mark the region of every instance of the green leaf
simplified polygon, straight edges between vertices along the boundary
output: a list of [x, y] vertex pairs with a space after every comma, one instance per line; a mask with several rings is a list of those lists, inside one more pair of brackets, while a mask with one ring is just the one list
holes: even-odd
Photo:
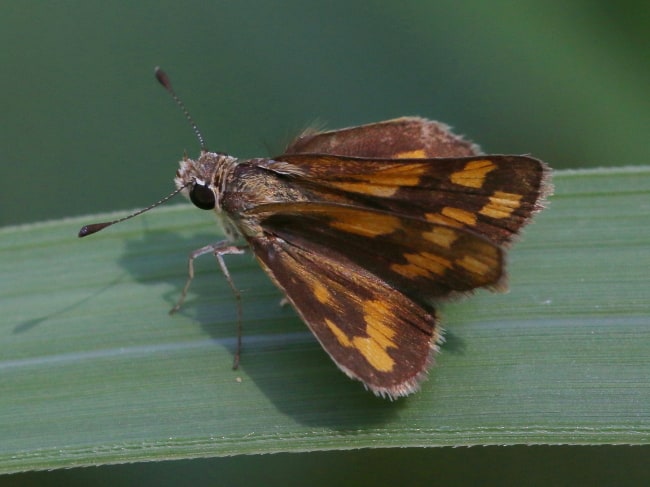
[[281, 296], [249, 255], [228, 257], [230, 272], [243, 294], [244, 349], [239, 370], [231, 370], [236, 333], [236, 300], [213, 259], [204, 256], [197, 264], [197, 278], [179, 315], [168, 315], [186, 280], [186, 253], [220, 238], [209, 215], [186, 205], [161, 208], [82, 240], [75, 236], [80, 225], [116, 216], [102, 215], [0, 229], [0, 306], [0, 472], [254, 453], [346, 449], [367, 447], [523, 444], [648, 444], [650, 440], [650, 168], [563, 171], [555, 175], [556, 195], [510, 253], [510, 293], [480, 292], [468, 299], [441, 305], [447, 340], [420, 393], [394, 402], [377, 398], [340, 373], [290, 308], [279, 306]]

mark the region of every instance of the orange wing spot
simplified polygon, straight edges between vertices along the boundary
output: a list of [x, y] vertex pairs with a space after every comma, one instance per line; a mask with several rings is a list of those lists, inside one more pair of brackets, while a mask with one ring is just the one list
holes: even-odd
[[518, 194], [508, 193], [499, 191], [495, 191], [493, 195], [489, 198], [489, 202], [479, 211], [480, 214], [497, 219], [506, 218], [510, 217], [515, 210], [520, 207], [520, 200], [522, 199], [522, 195]]
[[337, 188], [352, 192], [359, 193], [381, 197], [392, 197], [402, 187], [411, 187], [418, 186], [421, 181], [421, 176], [427, 172], [427, 166], [419, 163], [415, 164], [400, 164], [388, 165], [373, 172], [357, 175], [348, 175], [348, 181], [335, 181], [328, 183]]
[[[456, 260], [456, 264], [462, 267], [471, 273], [480, 276], [488, 276], [490, 272], [490, 264], [487, 263], [469, 255], [465, 255], [463, 258]], [[496, 265], [496, 261], [495, 263], [492, 265]]]
[[472, 226], [476, 225], [476, 215], [472, 213], [458, 208], [450, 207], [445, 207], [441, 210], [442, 215], [457, 221], [465, 225]]
[[455, 184], [467, 187], [478, 188], [482, 187], [485, 181], [485, 177], [490, 171], [495, 170], [497, 166], [489, 160], [474, 160], [467, 163], [463, 169], [452, 174], [450, 178], [451, 182]]
[[425, 158], [427, 157], [426, 153], [424, 149], [417, 149], [419, 150], [406, 151], [394, 154], [394, 158], [398, 159], [421, 158]]
[[381, 183], [385, 181], [396, 186], [416, 186], [420, 184], [421, 176], [427, 172], [427, 165], [420, 163], [415, 163], [411, 164], [397, 164], [385, 167], [374, 174], [370, 173], [366, 178], [367, 181], [371, 183], [376, 181]]
[[420, 276], [428, 277], [432, 274], [443, 276], [447, 269], [452, 267], [451, 262], [444, 258], [428, 252], [423, 252], [416, 254], [404, 254], [404, 258], [407, 260], [408, 264], [392, 264], [390, 267], [393, 271], [408, 278], [414, 278]]
[[390, 267], [391, 270], [407, 278], [412, 279], [420, 276], [427, 277], [431, 274], [427, 270], [422, 268], [417, 265], [413, 264], [391, 264]]
[[456, 220], [450, 218], [442, 215], [438, 213], [428, 213], [424, 215], [426, 220], [432, 223], [444, 225], [452, 227], [459, 228], [463, 226], [461, 223]]
[[353, 342], [355, 346], [372, 366], [376, 369], [385, 372], [391, 371], [395, 364], [394, 360], [387, 352], [387, 348], [397, 348], [393, 340], [396, 333], [390, 322], [393, 316], [390, 310], [385, 303], [379, 300], [367, 300], [362, 305], [368, 338], [360, 337], [354, 337]]
[[337, 325], [327, 318], [324, 319], [325, 324], [330, 330], [334, 335], [338, 342], [343, 346], [348, 348], [353, 347], [352, 341], [348, 337]]
[[331, 302], [332, 297], [330, 293], [327, 288], [319, 282], [315, 281], [310, 284], [313, 286], [313, 290], [314, 294], [318, 301], [324, 304]]
[[354, 347], [360, 352], [373, 368], [382, 372], [389, 372], [393, 369], [395, 362], [391, 356], [387, 353], [386, 349], [382, 348], [376, 341], [371, 338], [355, 337], [353, 340]]
[[384, 314], [386, 310], [385, 305], [379, 301], [367, 301], [363, 303], [364, 320], [366, 321], [366, 329], [367, 337], [356, 336], [351, 339], [334, 323], [325, 317], [325, 323], [341, 345], [347, 348], [353, 348], [359, 352], [368, 362], [375, 369], [382, 372], [390, 372], [393, 368], [395, 364], [394, 360], [387, 352], [388, 347], [397, 348], [396, 344], [392, 340], [395, 334], [394, 330], [386, 324], [386, 317], [390, 317], [390, 313]]
[[330, 226], [346, 232], [368, 237], [374, 237], [379, 235], [390, 234], [400, 228], [400, 222], [398, 218], [393, 216], [381, 214], [373, 214], [360, 219], [358, 212], [350, 211], [338, 213], [336, 219], [329, 222]]
[[369, 337], [373, 338], [385, 348], [392, 347], [397, 347], [392, 340], [396, 333], [392, 325], [393, 314], [389, 306], [382, 300], [367, 300], [362, 303], [362, 308], [365, 322], [368, 326], [366, 330]]
[[393, 185], [379, 185], [366, 182], [332, 182], [331, 185], [336, 188], [346, 191], [382, 197], [392, 197], [399, 190], [399, 186]]
[[423, 238], [437, 245], [448, 249], [452, 246], [455, 241], [459, 236], [457, 232], [451, 228], [446, 227], [442, 227], [436, 226], [429, 232], [423, 232], [422, 235]]

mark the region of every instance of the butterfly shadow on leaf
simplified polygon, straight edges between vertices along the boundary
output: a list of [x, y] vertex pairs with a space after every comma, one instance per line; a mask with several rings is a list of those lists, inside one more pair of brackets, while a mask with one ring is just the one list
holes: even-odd
[[[338, 429], [348, 429], [384, 423], [396, 415], [412, 398], [405, 398], [392, 402], [376, 397], [358, 382], [348, 379], [329, 358], [289, 304], [282, 304], [282, 295], [260, 268], [250, 252], [240, 255], [226, 256], [225, 260], [235, 285], [241, 291], [242, 321], [242, 347], [239, 369], [232, 370], [232, 361], [220, 363], [218, 371], [205, 370], [204, 373], [232, 374], [233, 381], [240, 377], [254, 381], [257, 388], [283, 412], [301, 423]], [[187, 279], [187, 257], [189, 252], [217, 240], [214, 233], [202, 233], [187, 238], [175, 232], [145, 230], [141, 239], [128, 239], [120, 264], [139, 282], [145, 285], [168, 282], [174, 288], [163, 295], [169, 310], [177, 303]], [[191, 285], [186, 299], [178, 314], [194, 320], [214, 340], [215, 345], [227, 348], [234, 358], [237, 348], [237, 300], [214, 258], [205, 254], [195, 261], [195, 278]], [[173, 321], [175, 314], [168, 318]], [[358, 415], [350, 412], [361, 411]]]

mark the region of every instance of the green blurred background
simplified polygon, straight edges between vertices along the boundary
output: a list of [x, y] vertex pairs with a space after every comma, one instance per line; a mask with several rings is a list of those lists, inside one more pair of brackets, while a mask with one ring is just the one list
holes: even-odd
[[[196, 155], [199, 146], [180, 112], [153, 77], [153, 66], [163, 65], [204, 133], [210, 148], [244, 157], [278, 154], [293, 135], [316, 121], [332, 129], [412, 114], [444, 121], [493, 153], [531, 153], [559, 169], [648, 164], [650, 116], [650, 10], [644, 1], [429, 1], [421, 0], [243, 1], [192, 2], [127, 1], [1, 2], [0, 11], [1, 116], [0, 147], [0, 226], [105, 211], [139, 208], [171, 191], [173, 175], [184, 150]], [[350, 482], [361, 486], [382, 484], [376, 467], [424, 479], [472, 481], [467, 464], [533, 485], [527, 473], [536, 475], [538, 464], [558, 474], [545, 480], [578, 482], [596, 472], [606, 477], [622, 468], [633, 477], [646, 449], [539, 449], [524, 448], [453, 450], [412, 450], [302, 455], [304, 464], [294, 455], [129, 466], [3, 477], [8, 485], [30, 481], [87, 485], [103, 478], [169, 481], [173, 470], [194, 479], [220, 483], [217, 472], [235, 472], [220, 479], [232, 485], [248, 477], [236, 474], [252, 467], [278, 472], [278, 480], [285, 483], [295, 465], [317, 464], [322, 485], [329, 485], [347, 465], [352, 465]], [[571, 466], [577, 457], [596, 469], [588, 476]], [[315, 484], [302, 467], [297, 478]]]
[[485, 151], [497, 153], [531, 153], [557, 168], [646, 164], [650, 148], [650, 63], [648, 2], [569, 1], [319, 1], [289, 0], [280, 1], [216, 1], [4, 2], [0, 5], [0, 52], [2, 103], [0, 225], [139, 207], [152, 202], [172, 189], [172, 177], [184, 150], [196, 155], [199, 146], [180, 112], [153, 78], [154, 65], [164, 66], [204, 133], [210, 148], [243, 157], [278, 154], [293, 135], [316, 120], [333, 129], [405, 115], [420, 115], [446, 122], [481, 145]]

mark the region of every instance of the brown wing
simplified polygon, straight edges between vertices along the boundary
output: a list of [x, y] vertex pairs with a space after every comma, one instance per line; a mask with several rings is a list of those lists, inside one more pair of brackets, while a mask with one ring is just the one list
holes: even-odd
[[297, 138], [287, 147], [285, 154], [325, 154], [374, 158], [419, 158], [472, 156], [480, 152], [477, 146], [452, 133], [445, 124], [417, 117], [403, 117], [382, 122], [324, 132], [307, 131]]
[[373, 159], [332, 155], [288, 154], [272, 160], [260, 161], [259, 165], [290, 179], [293, 185], [310, 191], [310, 198], [318, 202], [326, 201], [371, 208], [455, 227], [469, 228], [500, 245], [507, 245], [532, 216], [543, 207], [544, 196], [552, 189], [547, 182], [549, 170], [543, 162], [527, 156], [491, 155], [456, 158], [416, 159]]
[[334, 257], [331, 252], [323, 254], [273, 235], [248, 239], [251, 247], [262, 266], [280, 288], [284, 290], [288, 299], [338, 367], [350, 377], [359, 380], [376, 395], [393, 398], [406, 395], [417, 390], [419, 382], [424, 378], [438, 339], [434, 309], [416, 303], [402, 293], [367, 271], [340, 256]]
[[489, 240], [469, 231], [369, 209], [331, 204], [299, 203], [285, 203], [257, 207], [246, 213], [248, 217], [258, 219], [265, 235], [282, 240], [292, 247], [299, 248], [313, 255], [323, 256], [336, 261], [345, 261], [372, 274], [423, 306], [428, 306], [433, 300], [455, 294], [467, 292], [479, 287], [503, 288], [504, 266], [502, 249]]

